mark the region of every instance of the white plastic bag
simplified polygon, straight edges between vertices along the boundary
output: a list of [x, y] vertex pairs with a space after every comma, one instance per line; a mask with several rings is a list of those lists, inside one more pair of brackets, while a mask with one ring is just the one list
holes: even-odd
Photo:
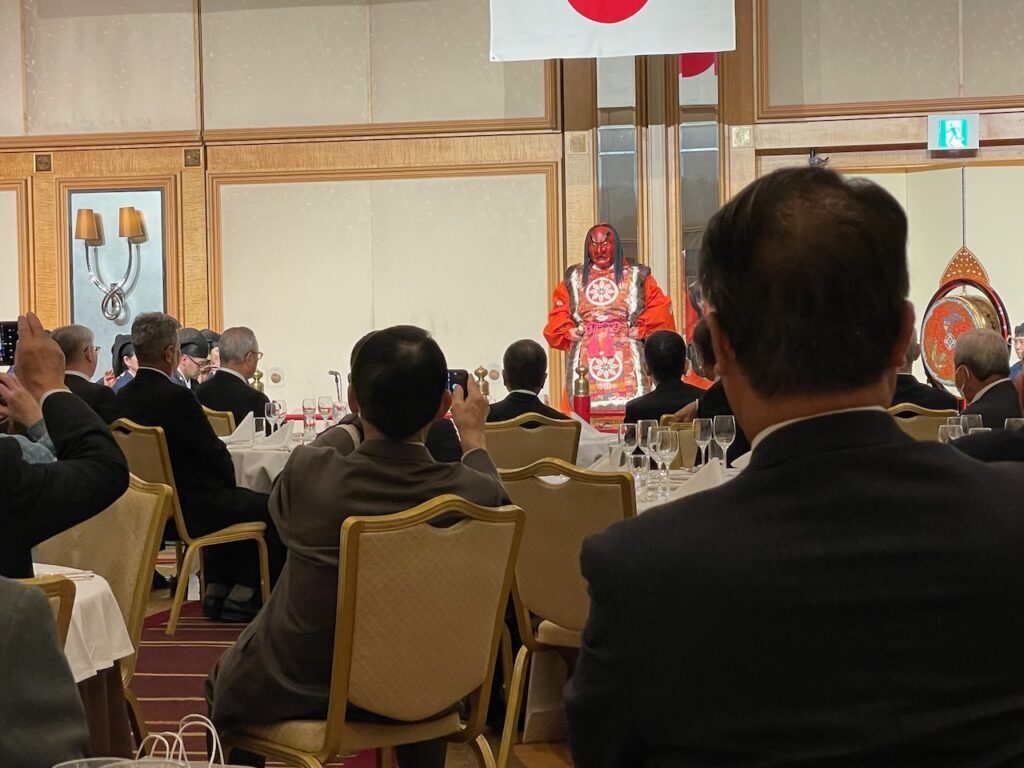
[[[149, 734], [140, 745], [135, 756], [141, 766], [145, 766], [149, 761], [166, 760], [174, 760], [195, 768], [214, 768], [224, 764], [225, 756], [216, 728], [207, 717], [197, 714], [191, 714], [182, 718], [177, 731], [155, 732]], [[209, 734], [212, 745], [209, 762], [189, 762], [184, 741], [185, 733], [198, 729]], [[146, 756], [145, 752], [148, 745], [152, 751]]]

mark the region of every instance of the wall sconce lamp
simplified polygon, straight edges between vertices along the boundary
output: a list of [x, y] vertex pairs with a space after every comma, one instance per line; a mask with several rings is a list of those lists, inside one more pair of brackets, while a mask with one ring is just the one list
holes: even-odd
[[125, 273], [119, 281], [109, 284], [103, 281], [94, 267], [89, 247], [98, 247], [102, 241], [98, 217], [92, 209], [83, 208], [78, 210], [76, 219], [75, 240], [84, 240], [87, 270], [91, 281], [104, 295], [101, 306], [104, 317], [112, 321], [116, 320], [123, 314], [126, 304], [124, 288], [129, 281], [134, 263], [132, 245], [135, 244], [138, 253], [139, 244], [146, 241], [144, 225], [140, 212], [132, 207], [122, 207], [119, 211], [119, 236], [128, 239], [128, 259]]

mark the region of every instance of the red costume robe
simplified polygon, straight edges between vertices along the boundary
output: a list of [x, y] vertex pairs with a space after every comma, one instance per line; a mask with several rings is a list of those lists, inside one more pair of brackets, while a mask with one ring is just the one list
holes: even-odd
[[[621, 279], [616, 283], [614, 268], [602, 270], [591, 264], [587, 284], [583, 286], [583, 265], [577, 264], [568, 269], [564, 279], [555, 290], [548, 322], [543, 332], [551, 347], [569, 352], [566, 370], [566, 392], [571, 394], [577, 366], [584, 365], [589, 373], [592, 411], [622, 411], [628, 401], [649, 391], [646, 378], [643, 374], [641, 340], [657, 330], [675, 330], [671, 301], [661, 290], [648, 267], [628, 264], [623, 267]], [[584, 331], [583, 339], [573, 340], [570, 333], [581, 325]], [[630, 338], [629, 329], [637, 330], [637, 339]]]

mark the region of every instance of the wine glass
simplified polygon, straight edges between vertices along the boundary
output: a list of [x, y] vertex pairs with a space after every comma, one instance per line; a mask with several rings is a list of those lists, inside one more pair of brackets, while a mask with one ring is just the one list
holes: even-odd
[[948, 433], [949, 441], [951, 442], [964, 436], [964, 434], [962, 426], [958, 424], [954, 425], [948, 425]]
[[981, 415], [977, 414], [963, 414], [961, 417], [961, 424], [964, 434], [970, 434], [971, 429], [984, 427]]
[[333, 426], [334, 408], [334, 402], [332, 397], [328, 396], [320, 396], [317, 402], [319, 413], [325, 424], [325, 428]]
[[637, 447], [638, 433], [637, 424], [633, 423], [624, 423], [619, 425], [618, 432], [618, 441], [622, 446], [626, 455], [632, 455]]
[[279, 429], [286, 420], [287, 412], [287, 406], [285, 400], [272, 400], [269, 405], [270, 409], [270, 413], [269, 417], [273, 422], [275, 430]]
[[276, 414], [276, 401], [269, 401], [265, 404], [265, 408], [264, 412], [267, 424], [271, 431], [275, 430], [277, 421]]
[[982, 434], [993, 431], [991, 428], [983, 427], [972, 427], [968, 433], [969, 435]]
[[726, 468], [728, 468], [728, 447], [734, 442], [736, 434], [736, 426], [734, 417], [731, 415], [720, 415], [714, 417], [713, 429], [714, 441], [721, 447], [725, 461]]
[[656, 431], [654, 454], [660, 466], [659, 474], [661, 478], [661, 487], [658, 492], [661, 497], [668, 498], [669, 467], [676, 457], [679, 450], [679, 433], [669, 427], [659, 427]]
[[1007, 418], [1004, 423], [1004, 429], [1008, 430], [1017, 431], [1024, 429], [1024, 418]]
[[937, 439], [939, 443], [943, 444], [947, 444], [949, 441], [949, 435], [950, 425], [946, 424], [943, 424], [938, 427]]
[[702, 453], [702, 464], [706, 465], [708, 460], [707, 454], [708, 448], [713, 439], [713, 423], [712, 419], [704, 418], [696, 418], [693, 422], [694, 439]]
[[348, 411], [346, 404], [339, 401], [333, 401], [332, 405], [333, 411], [333, 423], [336, 424], [340, 423], [343, 418], [347, 415]]
[[[649, 461], [651, 454], [651, 440], [659, 426], [659, 420], [647, 419], [637, 421], [637, 446], [648, 459], [648, 471], [649, 469]], [[648, 483], [648, 496], [650, 492], [650, 483]]]

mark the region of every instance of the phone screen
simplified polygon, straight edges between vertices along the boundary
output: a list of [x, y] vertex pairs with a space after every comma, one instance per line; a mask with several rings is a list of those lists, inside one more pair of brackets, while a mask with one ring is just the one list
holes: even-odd
[[18, 338], [18, 327], [16, 321], [5, 321], [0, 323], [0, 365], [4, 365], [9, 366], [13, 364], [15, 350]]
[[455, 385], [461, 386], [463, 391], [463, 396], [467, 396], [468, 392], [467, 387], [469, 375], [468, 371], [464, 369], [450, 369], [448, 372], [448, 390], [454, 392]]

